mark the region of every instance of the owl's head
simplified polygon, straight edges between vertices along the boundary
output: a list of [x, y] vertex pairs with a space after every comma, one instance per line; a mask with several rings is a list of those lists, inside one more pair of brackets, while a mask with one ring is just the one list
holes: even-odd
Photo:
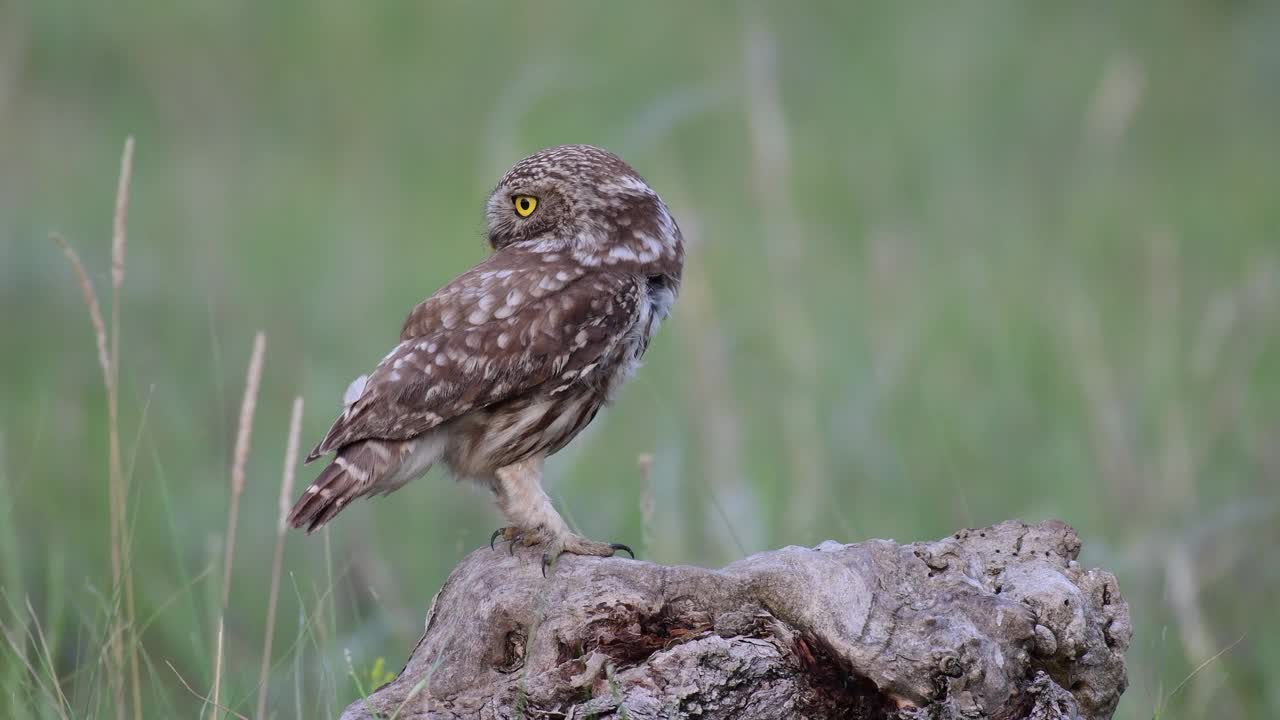
[[629, 165], [608, 151], [590, 145], [567, 145], [544, 149], [522, 160], [504, 175], [486, 203], [488, 239], [495, 250], [516, 246], [543, 252], [569, 252], [586, 264], [646, 263], [665, 258], [679, 263], [684, 258], [680, 232], [661, 199]]

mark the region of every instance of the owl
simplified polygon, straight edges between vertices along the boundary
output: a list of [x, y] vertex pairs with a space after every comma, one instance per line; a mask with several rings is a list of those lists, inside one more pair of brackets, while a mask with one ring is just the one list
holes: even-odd
[[486, 203], [487, 237], [493, 253], [416, 306], [405, 320], [398, 343], [372, 371], [356, 379], [345, 392], [342, 412], [306, 460], [335, 455], [293, 507], [287, 522], [310, 532], [328, 522], [357, 497], [388, 494], [442, 463], [454, 477], [488, 486], [508, 524], [492, 535], [514, 544], [544, 546], [544, 568], [562, 553], [608, 557], [626, 545], [589, 540], [571, 531], [540, 486], [544, 459], [571, 443], [634, 372], [678, 294], [684, 258], [682, 234], [664, 202], [632, 168], [612, 153], [585, 144], [547, 148], [517, 163], [501, 179]]

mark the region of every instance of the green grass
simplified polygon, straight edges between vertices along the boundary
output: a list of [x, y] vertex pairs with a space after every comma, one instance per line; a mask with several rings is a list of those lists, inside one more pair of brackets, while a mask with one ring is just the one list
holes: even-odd
[[[1011, 517], [1065, 519], [1082, 533], [1086, 563], [1115, 571], [1137, 625], [1119, 718], [1280, 715], [1280, 633], [1271, 599], [1280, 593], [1280, 256], [1280, 10], [1266, 2], [1025, 3], [824, 3], [764, 6], [754, 18], [730, 3], [607, 4], [355, 3], [85, 3], [21, 0], [0, 6], [0, 482], [0, 717], [114, 717], [103, 642], [124, 599], [112, 591], [108, 514], [108, 437], [101, 371], [76, 281], [48, 234], [61, 233], [78, 249], [104, 302], [109, 298], [112, 195], [124, 137], [137, 137], [121, 315], [120, 425], [144, 703], [148, 716], [216, 715], [198, 696], [211, 691], [236, 417], [254, 332], [269, 338], [240, 515], [232, 590], [226, 613], [221, 703], [246, 716], [254, 709], [274, 542], [281, 459], [293, 396], [305, 396], [304, 446], [322, 434], [347, 383], [382, 357], [411, 305], [483, 256], [481, 202], [503, 168], [533, 149], [558, 142], [601, 143], [628, 158], [666, 198], [695, 243], [686, 291], [636, 380], [582, 438], [551, 462], [552, 494], [585, 533], [634, 543], [650, 535], [649, 559], [715, 565], [770, 546], [880, 537], [923, 539]], [[267, 703], [273, 718], [333, 714], [360, 695], [354, 681], [384, 656], [394, 673], [417, 639], [430, 597], [463, 553], [484, 543], [497, 518], [485, 497], [434, 474], [396, 496], [351, 507], [325, 536], [289, 535]], [[769, 167], [760, 143], [785, 142], [785, 168]], [[635, 459], [653, 454], [644, 478]]]

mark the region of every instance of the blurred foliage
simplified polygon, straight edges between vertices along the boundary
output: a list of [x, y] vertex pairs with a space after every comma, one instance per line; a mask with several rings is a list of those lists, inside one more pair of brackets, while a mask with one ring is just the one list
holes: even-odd
[[[192, 716], [202, 708], [165, 663], [203, 693], [211, 686], [231, 445], [251, 339], [260, 328], [269, 336], [225, 638], [224, 701], [246, 714], [254, 703], [290, 398], [306, 396], [305, 446], [322, 434], [348, 381], [382, 357], [411, 305], [483, 256], [481, 204], [502, 169], [537, 147], [566, 142], [599, 143], [628, 158], [667, 199], [693, 244], [686, 292], [641, 372], [617, 404], [551, 464], [551, 494], [585, 534], [635, 543], [646, 525], [648, 559], [713, 565], [775, 545], [883, 537], [926, 539], [1012, 517], [1066, 519], [1082, 532], [1086, 562], [1116, 571], [1137, 625], [1121, 718], [1280, 715], [1280, 628], [1273, 610], [1280, 578], [1280, 4], [1255, 1], [724, 4], [539, 2], [95, 3], [19, 0], [0, 5], [0, 544], [0, 617], [12, 642], [0, 647], [0, 716], [56, 716], [15, 651], [39, 663], [31, 603], [75, 717], [111, 716], [100, 649], [110, 607], [105, 406], [90, 328], [73, 276], [47, 234], [68, 236], [107, 293], [114, 177], [124, 136], [137, 136], [123, 311], [121, 411], [148, 716]], [[500, 521], [486, 498], [435, 473], [387, 499], [353, 505], [324, 536], [289, 535], [270, 699], [274, 717], [334, 713], [357, 695], [346, 668], [406, 657], [445, 573]], [[1195, 667], [1242, 636], [1243, 640], [1167, 697]]]

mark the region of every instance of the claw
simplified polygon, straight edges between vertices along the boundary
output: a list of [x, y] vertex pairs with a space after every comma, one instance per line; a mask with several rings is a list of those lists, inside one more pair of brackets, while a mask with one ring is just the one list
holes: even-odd
[[570, 554], [603, 557], [608, 557], [619, 551], [626, 551], [633, 559], [636, 557], [634, 551], [627, 545], [620, 543], [600, 543], [573, 536], [567, 544], [559, 544], [543, 553], [541, 560], [543, 577], [546, 577], [548, 568], [552, 568], [561, 554]]
[[520, 529], [513, 526], [500, 527], [492, 533], [490, 540], [490, 548], [496, 550], [496, 541], [500, 538], [509, 543], [508, 549], [510, 555], [514, 555], [514, 551], [515, 545], [525, 537], [525, 533]]

